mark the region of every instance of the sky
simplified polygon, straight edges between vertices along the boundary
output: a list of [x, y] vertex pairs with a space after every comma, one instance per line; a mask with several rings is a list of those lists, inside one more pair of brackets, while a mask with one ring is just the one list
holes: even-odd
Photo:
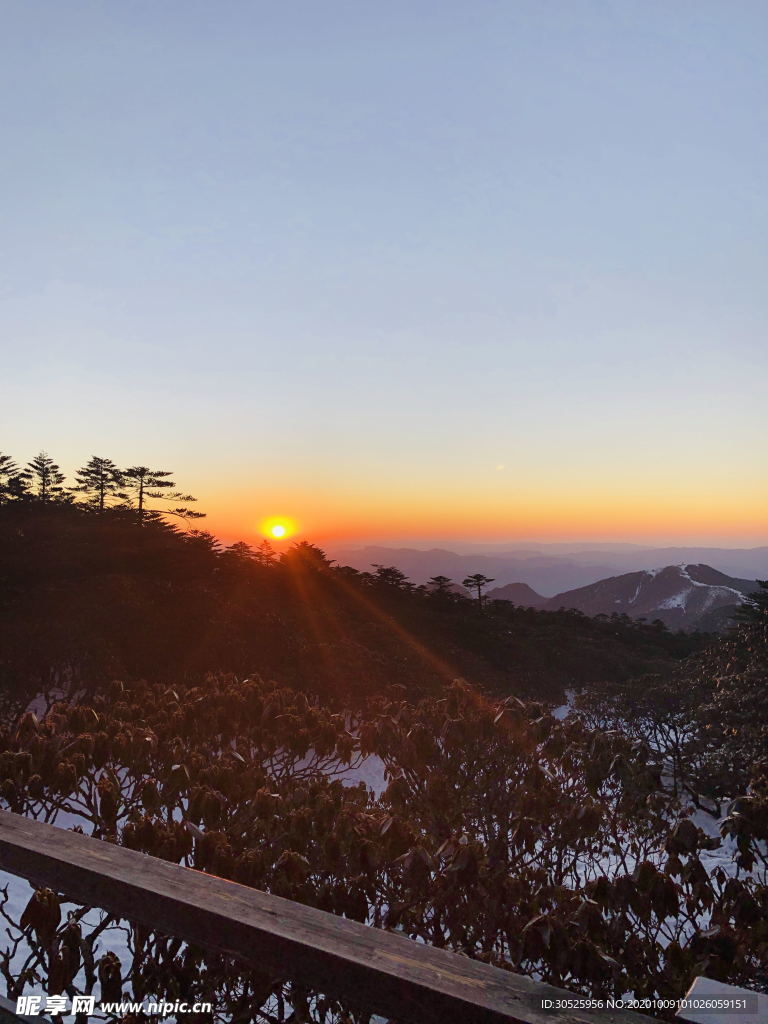
[[618, 541], [747, 545], [768, 543], [766, 282], [768, 127], [768, 8], [762, 0], [387, 0], [292, 0], [282, 3], [253, 0], [0, 0], [0, 228], [1, 448], [23, 462], [45, 447], [69, 473], [93, 454], [174, 471], [180, 487], [197, 495], [209, 529], [228, 539], [256, 540], [265, 520], [286, 517], [299, 535], [318, 541]]

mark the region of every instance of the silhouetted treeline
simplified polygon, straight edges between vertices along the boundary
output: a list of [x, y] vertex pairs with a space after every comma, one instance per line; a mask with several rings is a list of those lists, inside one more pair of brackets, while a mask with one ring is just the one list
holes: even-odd
[[12, 456], [0, 452], [0, 506], [13, 504], [52, 507], [77, 504], [82, 511], [98, 513], [132, 511], [138, 526], [151, 519], [171, 517], [182, 520], [203, 519], [205, 514], [190, 509], [188, 505], [195, 502], [196, 498], [175, 489], [171, 471], [152, 469], [141, 464], [120, 469], [111, 459], [94, 456], [74, 474], [74, 482], [67, 485], [65, 474], [46, 451], [42, 451], [22, 467]]
[[287, 684], [331, 697], [377, 692], [383, 686], [399, 682], [414, 693], [435, 691], [456, 677], [469, 678], [494, 692], [532, 692], [558, 699], [566, 686], [668, 670], [677, 659], [701, 647], [702, 637], [678, 635], [619, 616], [601, 623], [574, 612], [540, 612], [497, 601], [482, 608], [438, 577], [429, 587], [416, 587], [394, 567], [376, 566], [368, 574], [331, 564], [320, 549], [304, 542], [277, 556], [267, 542], [255, 547], [242, 542], [223, 548], [212, 534], [188, 528], [182, 531], [158, 507], [158, 497], [174, 487], [166, 470], [130, 475], [114, 469], [109, 460], [92, 461], [78, 474], [86, 491], [66, 491], [59, 470], [45, 463], [46, 483], [20, 485], [6, 465], [0, 519], [0, 686], [6, 694], [20, 697], [51, 685], [96, 685], [111, 677], [181, 680], [209, 671], [257, 672]]

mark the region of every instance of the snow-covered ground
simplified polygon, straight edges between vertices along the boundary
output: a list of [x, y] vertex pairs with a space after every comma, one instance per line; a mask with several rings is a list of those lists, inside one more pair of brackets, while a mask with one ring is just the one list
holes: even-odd
[[554, 718], [558, 720], [563, 720], [571, 713], [577, 693], [575, 689], [565, 689], [565, 702], [562, 704], [552, 709], [551, 713]]
[[347, 770], [342, 777], [342, 783], [347, 786], [354, 786], [363, 781], [377, 799], [383, 793], [388, 784], [385, 775], [385, 766], [383, 761], [378, 755], [372, 754], [364, 758], [358, 766]]

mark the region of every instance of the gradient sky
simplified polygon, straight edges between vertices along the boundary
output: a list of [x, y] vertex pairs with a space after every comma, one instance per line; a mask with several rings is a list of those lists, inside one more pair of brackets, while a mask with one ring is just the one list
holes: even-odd
[[44, 446], [69, 470], [94, 454], [176, 470], [180, 485], [198, 495], [215, 532], [249, 539], [267, 516], [288, 515], [313, 539], [608, 539], [756, 544], [768, 542], [766, 278], [768, 131], [768, 8], [763, 0], [429, 0], [260, 2], [256, 0], [3, 0], [0, 50], [1, 190], [0, 336], [3, 344], [0, 447], [24, 461]]

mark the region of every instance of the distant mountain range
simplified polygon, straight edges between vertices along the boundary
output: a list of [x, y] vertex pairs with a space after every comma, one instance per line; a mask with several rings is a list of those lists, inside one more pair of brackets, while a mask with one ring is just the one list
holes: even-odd
[[543, 608], [551, 600], [538, 593], [526, 584], [517, 582], [508, 584], [504, 586], [487, 592], [487, 598], [492, 599], [506, 600], [523, 607]]
[[379, 546], [330, 550], [329, 554], [340, 563], [369, 571], [373, 563], [396, 566], [418, 584], [425, 583], [430, 577], [440, 574], [450, 577], [459, 584], [466, 576], [480, 572], [492, 578], [500, 587], [513, 583], [525, 583], [535, 591], [548, 597], [585, 586], [616, 575], [655, 569], [659, 566], [705, 564], [728, 576], [740, 579], [768, 578], [768, 546], [744, 549], [694, 547], [664, 548], [645, 548], [628, 545], [574, 545], [570, 550], [560, 544], [504, 550], [490, 549], [469, 553], [437, 548], [428, 550]]
[[489, 591], [487, 598], [509, 600], [516, 604], [548, 610], [563, 608], [576, 609], [588, 615], [623, 613], [635, 618], [659, 619], [672, 629], [698, 629], [715, 631], [724, 628], [737, 608], [758, 588], [755, 580], [730, 577], [704, 564], [680, 564], [657, 569], [628, 573], [603, 579], [587, 586], [560, 593], [549, 599], [542, 597], [525, 584], [515, 583]]

